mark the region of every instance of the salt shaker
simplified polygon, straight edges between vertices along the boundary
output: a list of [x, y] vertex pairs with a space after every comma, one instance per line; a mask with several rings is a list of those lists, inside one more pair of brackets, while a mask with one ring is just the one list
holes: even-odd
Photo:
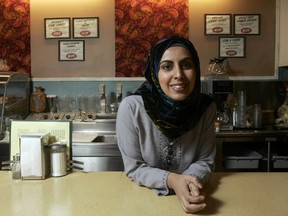
[[67, 173], [67, 163], [66, 148], [66, 144], [56, 143], [55, 143], [51, 145], [51, 151], [50, 155], [51, 161], [51, 176], [57, 177], [66, 175]]

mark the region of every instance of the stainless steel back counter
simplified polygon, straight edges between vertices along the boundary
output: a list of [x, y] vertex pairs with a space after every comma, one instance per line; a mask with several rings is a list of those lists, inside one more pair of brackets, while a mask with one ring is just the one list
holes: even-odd
[[[244, 130], [222, 131], [216, 133], [216, 143], [217, 147], [216, 162], [216, 171], [227, 171], [227, 166], [231, 169], [240, 170], [242, 169], [246, 171], [248, 170], [259, 171], [271, 171], [275, 170], [279, 171], [283, 170], [288, 169], [288, 130], [276, 129], [271, 126], [269, 126], [259, 130], [249, 130], [251, 129]], [[250, 167], [249, 165], [256, 160], [260, 163]], [[231, 162], [236, 166], [234, 167], [229, 166]]]

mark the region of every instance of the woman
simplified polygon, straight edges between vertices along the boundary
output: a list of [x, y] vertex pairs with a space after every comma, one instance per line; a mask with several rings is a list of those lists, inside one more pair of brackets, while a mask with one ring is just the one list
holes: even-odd
[[132, 95], [127, 97], [122, 101], [117, 114], [116, 128], [119, 148], [121, 152], [127, 176], [138, 184], [152, 189], [159, 195], [166, 195], [175, 193], [185, 211], [191, 213], [199, 211], [206, 207], [205, 198], [201, 193], [203, 186], [208, 180], [214, 167], [215, 149], [214, 121], [216, 113], [216, 106], [211, 97], [201, 94], [200, 67], [197, 53], [192, 43], [188, 40], [176, 36], [159, 41], [151, 50], [148, 57], [145, 73], [146, 82]]

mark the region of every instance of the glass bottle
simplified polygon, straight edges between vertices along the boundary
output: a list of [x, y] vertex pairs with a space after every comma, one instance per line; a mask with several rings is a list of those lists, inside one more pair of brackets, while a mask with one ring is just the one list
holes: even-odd
[[220, 122], [216, 121], [215, 120], [214, 126], [215, 132], [218, 132], [216, 133], [220, 132], [220, 126], [221, 126]]
[[261, 104], [254, 104], [253, 111], [253, 122], [254, 128], [261, 128], [262, 121], [262, 117]]

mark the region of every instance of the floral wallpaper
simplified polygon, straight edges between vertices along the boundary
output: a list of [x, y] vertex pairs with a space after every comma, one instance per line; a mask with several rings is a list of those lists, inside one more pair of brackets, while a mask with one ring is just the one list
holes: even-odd
[[143, 77], [143, 72], [146, 65], [146, 56], [150, 49], [158, 40], [171, 35], [177, 35], [189, 38], [189, 30], [188, 32], [189, 19], [188, 0], [115, 0], [116, 47], [116, 77]]
[[31, 64], [30, 31], [30, 0], [0, 0], [0, 71], [15, 71], [25, 73], [31, 73]]

